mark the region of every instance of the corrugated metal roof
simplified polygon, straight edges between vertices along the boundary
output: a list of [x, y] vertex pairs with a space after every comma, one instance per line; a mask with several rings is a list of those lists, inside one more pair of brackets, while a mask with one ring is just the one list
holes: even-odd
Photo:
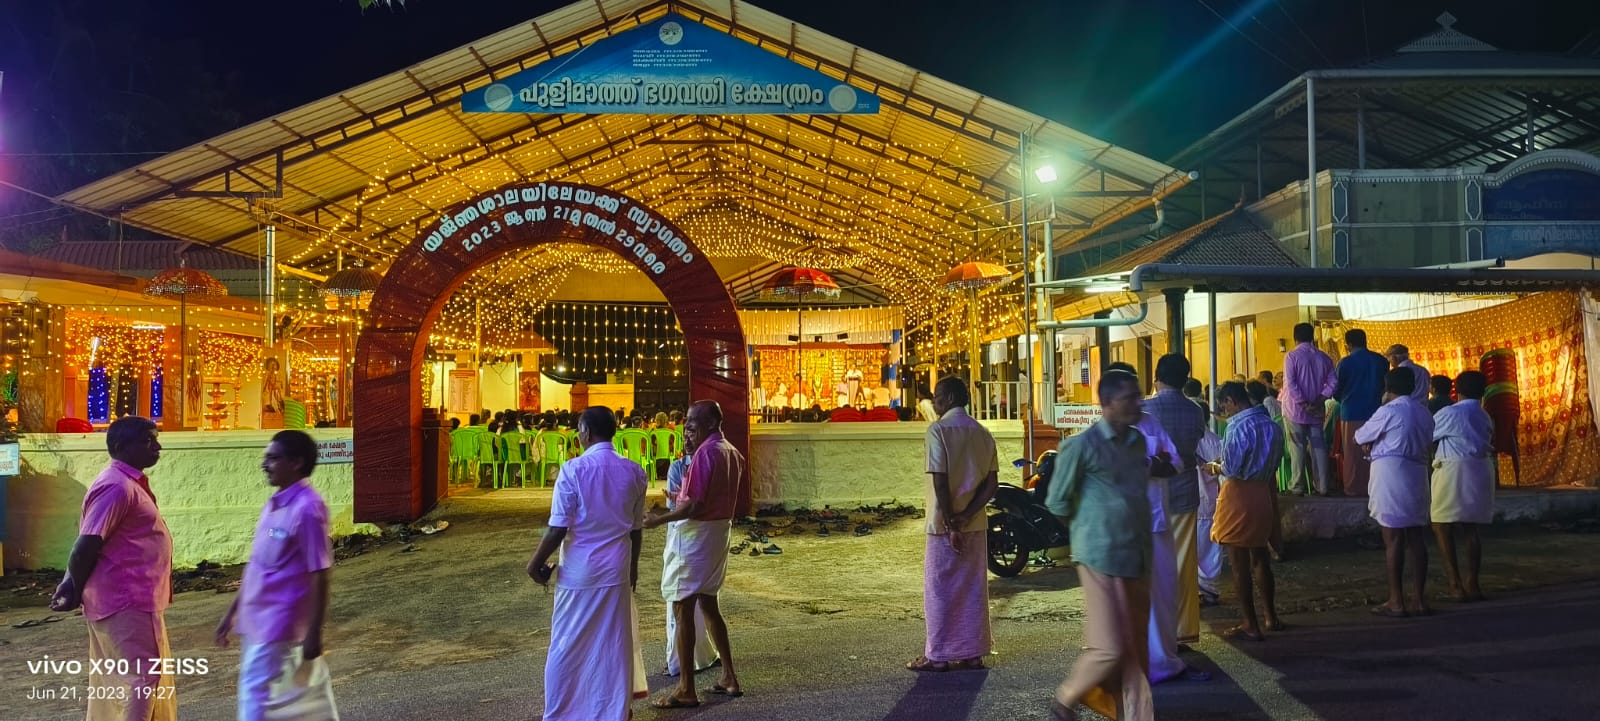
[[178, 265], [181, 259], [190, 267], [208, 271], [236, 270], [241, 271], [260, 271], [263, 263], [259, 258], [234, 252], [199, 245], [185, 241], [148, 239], [133, 241], [64, 241], [33, 255], [50, 260], [96, 269], [145, 277]]
[[1498, 166], [1529, 153], [1523, 146], [1531, 142], [1533, 151], [1557, 148], [1600, 153], [1600, 58], [1590, 54], [1541, 54], [1499, 50], [1449, 27], [1455, 19], [1441, 16], [1442, 28], [1358, 68], [1309, 71], [1167, 161], [1173, 166], [1197, 169], [1206, 177], [1203, 192], [1196, 183], [1168, 203], [1168, 208], [1195, 220], [1205, 215], [1203, 208], [1231, 207], [1242, 193], [1253, 201], [1308, 177], [1305, 103], [1306, 79], [1315, 85], [1317, 168], [1363, 168], [1357, 136], [1364, 135], [1366, 169], [1419, 169]]
[[[158, 233], [249, 253], [260, 252], [259, 223], [271, 219], [278, 227], [278, 258], [296, 267], [327, 272], [337, 247], [380, 268], [441, 210], [508, 183], [550, 179], [576, 180], [621, 191], [675, 219], [730, 198], [741, 199], [788, 234], [769, 239], [780, 261], [807, 252], [809, 235], [831, 235], [872, 257], [890, 299], [902, 303], [927, 292], [961, 251], [951, 239], [1014, 224], [1019, 135], [1029, 131], [1036, 146], [1079, 169], [1060, 190], [1095, 191], [1074, 199], [1071, 210], [1087, 227], [1097, 219], [1119, 217], [1146, 201], [1154, 190], [1187, 182], [1171, 168], [737, 0], [592, 0], [564, 7], [428, 60], [71, 191], [59, 200], [109, 214]], [[460, 95], [510, 73], [564, 57], [592, 43], [668, 14], [676, 12], [880, 96], [879, 115], [830, 116], [475, 115], [460, 112]], [[179, 198], [174, 191], [271, 190], [282, 155], [282, 197], [249, 203], [237, 198]], [[746, 232], [707, 230], [693, 239], [712, 256], [749, 252]], [[1013, 231], [999, 242], [987, 239], [997, 262], [1020, 262], [1020, 237]]]

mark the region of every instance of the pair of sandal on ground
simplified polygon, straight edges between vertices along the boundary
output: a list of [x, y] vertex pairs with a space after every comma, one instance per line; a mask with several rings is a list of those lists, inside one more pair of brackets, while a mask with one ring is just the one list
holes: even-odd
[[980, 670], [985, 668], [982, 657], [953, 661], [933, 661], [924, 656], [920, 656], [905, 664], [908, 670], [920, 672], [936, 672]]

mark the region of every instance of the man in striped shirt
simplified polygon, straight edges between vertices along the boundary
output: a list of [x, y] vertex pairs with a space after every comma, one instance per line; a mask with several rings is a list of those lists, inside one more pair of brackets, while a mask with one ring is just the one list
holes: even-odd
[[[1213, 541], [1226, 546], [1239, 598], [1243, 623], [1227, 632], [1225, 636], [1259, 641], [1264, 638], [1262, 629], [1276, 631], [1282, 628], [1275, 609], [1275, 582], [1270, 565], [1269, 543], [1275, 523], [1274, 498], [1275, 482], [1283, 451], [1282, 427], [1273, 422], [1262, 407], [1253, 405], [1242, 382], [1228, 382], [1219, 387], [1217, 396], [1220, 409], [1228, 416], [1228, 425], [1224, 436], [1222, 461], [1211, 463], [1211, 472], [1222, 476], [1212, 531]], [[1264, 624], [1258, 623], [1253, 594], [1256, 583], [1262, 592]]]

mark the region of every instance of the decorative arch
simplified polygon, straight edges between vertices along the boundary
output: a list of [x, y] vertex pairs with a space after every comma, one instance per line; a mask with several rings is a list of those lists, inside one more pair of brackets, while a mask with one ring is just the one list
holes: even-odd
[[[448, 210], [397, 256], [371, 301], [367, 323], [357, 344], [354, 374], [354, 517], [357, 522], [401, 522], [414, 520], [426, 512], [422, 483], [421, 374], [425, 342], [447, 299], [477, 268], [507, 253], [554, 242], [581, 243], [619, 253], [653, 281], [667, 299], [684, 333], [692, 400], [717, 400], [724, 411], [724, 436], [749, 458], [748, 387], [745, 340], [733, 299], [710, 262], [679, 228], [650, 208], [620, 194], [581, 184], [545, 182], [504, 188]], [[748, 468], [741, 482], [739, 514], [748, 513], [752, 493]]]

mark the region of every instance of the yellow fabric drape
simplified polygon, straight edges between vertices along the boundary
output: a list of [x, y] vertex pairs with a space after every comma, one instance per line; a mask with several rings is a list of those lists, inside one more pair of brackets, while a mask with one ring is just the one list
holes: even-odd
[[[1508, 348], [1516, 352], [1521, 408], [1518, 437], [1522, 463], [1521, 486], [1544, 486], [1574, 484], [1593, 486], [1600, 475], [1600, 441], [1589, 399], [1581, 307], [1576, 293], [1549, 292], [1486, 309], [1439, 318], [1397, 322], [1349, 322], [1344, 325], [1365, 329], [1371, 350], [1381, 353], [1393, 343], [1407, 346], [1413, 360], [1433, 374], [1454, 377], [1465, 369], [1478, 370], [1482, 355], [1497, 348]], [[1511, 485], [1513, 477], [1509, 456], [1501, 456], [1501, 485]]]

